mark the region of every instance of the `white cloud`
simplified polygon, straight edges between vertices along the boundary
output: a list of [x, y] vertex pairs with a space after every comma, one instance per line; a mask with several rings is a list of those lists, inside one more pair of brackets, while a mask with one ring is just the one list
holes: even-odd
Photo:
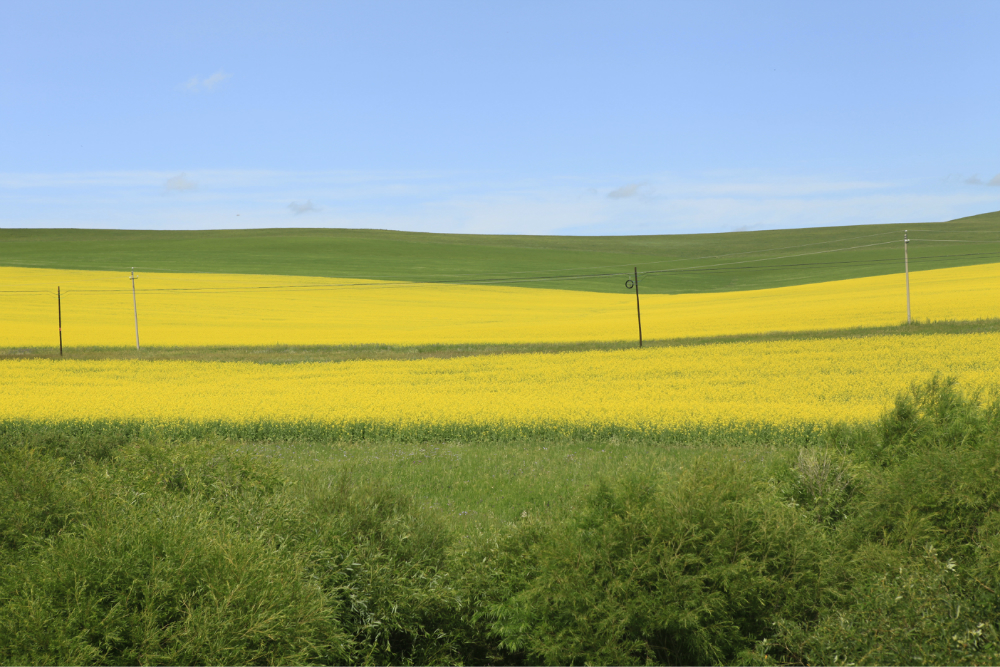
[[302, 203], [294, 201], [289, 204], [288, 207], [296, 216], [304, 213], [320, 211], [321, 209], [313, 205], [310, 199]]
[[202, 81], [202, 87], [207, 90], [212, 90], [219, 84], [231, 77], [232, 75], [221, 70], [220, 70], [210, 76]]
[[223, 82], [232, 77], [232, 74], [220, 70], [215, 73], [203, 79], [196, 76], [192, 77], [178, 87], [182, 90], [193, 94], [201, 91], [210, 92]]
[[180, 192], [194, 190], [198, 187], [196, 183], [187, 178], [186, 174], [182, 173], [165, 180], [164, 189], [169, 192]]
[[963, 179], [963, 183], [970, 185], [979, 185], [1000, 186], [1000, 174], [998, 174], [988, 181], [984, 181], [976, 175]]
[[612, 199], [620, 199], [633, 197], [637, 195], [641, 184], [629, 184], [618, 188], [609, 192], [607, 196]]

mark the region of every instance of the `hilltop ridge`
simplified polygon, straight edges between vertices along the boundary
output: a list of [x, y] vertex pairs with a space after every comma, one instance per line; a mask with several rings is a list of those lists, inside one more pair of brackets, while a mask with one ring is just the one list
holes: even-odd
[[631, 236], [537, 236], [445, 234], [351, 229], [267, 229], [184, 231], [53, 229], [0, 229], [0, 265], [64, 269], [169, 272], [235, 273], [399, 280], [418, 282], [499, 283], [523, 286], [606, 292], [623, 290], [623, 274], [637, 266], [643, 275], [642, 290], [653, 293], [719, 292], [765, 288], [898, 273], [902, 271], [902, 234], [908, 228], [912, 240], [909, 249], [911, 271], [1000, 262], [1000, 211], [945, 222], [810, 228], [704, 234]]

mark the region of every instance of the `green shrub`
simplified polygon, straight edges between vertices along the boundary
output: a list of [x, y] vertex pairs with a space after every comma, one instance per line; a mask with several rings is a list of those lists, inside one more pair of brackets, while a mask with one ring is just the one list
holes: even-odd
[[525, 640], [531, 621], [515, 601], [538, 575], [540, 562], [538, 545], [556, 530], [550, 521], [539, 521], [523, 517], [521, 521], [504, 526], [497, 530], [479, 533], [461, 544], [461, 550], [452, 551], [452, 561], [465, 602], [463, 611], [466, 624], [463, 663], [502, 665], [537, 664], [539, 656], [528, 652]]
[[981, 392], [964, 393], [958, 386], [956, 379], [937, 375], [923, 383], [914, 383], [908, 392], [898, 394], [893, 408], [880, 419], [877, 427], [878, 437], [872, 441], [866, 454], [873, 463], [882, 466], [894, 465], [917, 453], [934, 450], [957, 450], [974, 449], [988, 441], [995, 440], [1000, 426], [1000, 404], [995, 401], [985, 406]]
[[253, 664], [319, 661], [345, 662], [349, 654], [348, 638], [338, 625], [338, 607], [329, 604], [319, 586], [307, 576], [304, 563], [293, 554], [274, 549], [265, 538], [239, 533], [212, 518], [191, 499], [164, 500], [135, 507], [123, 502], [73, 534], [51, 539], [45, 547], [5, 568], [0, 579], [0, 659], [7, 663], [48, 664], [67, 662], [114, 664]]
[[757, 647], [757, 663], [764, 655], [782, 653], [793, 661], [806, 664], [996, 664], [1000, 659], [1000, 639], [994, 610], [977, 603], [968, 593], [968, 579], [954, 560], [944, 559], [928, 544], [920, 554], [910, 554], [908, 550], [867, 544], [855, 553], [850, 568], [854, 583], [840, 604], [826, 607], [817, 623], [805, 626], [783, 618], [774, 637]]
[[977, 449], [950, 450], [933, 450], [912, 454], [902, 462], [876, 476], [862, 499], [857, 502], [854, 516], [849, 523], [848, 532], [853, 543], [871, 541], [892, 545], [902, 545], [911, 552], [921, 551], [927, 543], [932, 543], [952, 557], [966, 564], [973, 555], [976, 537], [988, 514], [1000, 506], [1000, 486], [997, 482], [997, 474], [1000, 469], [1000, 447], [990, 442]]
[[82, 495], [79, 481], [72, 476], [63, 474], [63, 467], [59, 461], [33, 450], [12, 448], [0, 453], [0, 553], [9, 553], [24, 548], [33, 541], [57, 534], [81, 514]]
[[865, 470], [851, 459], [849, 455], [830, 447], [818, 448], [800, 448], [789, 464], [776, 472], [779, 494], [811, 513], [819, 523], [831, 526], [846, 518], [850, 504], [854, 501], [863, 485]]
[[980, 394], [961, 392], [954, 380], [935, 377], [923, 384], [917, 384], [896, 399], [894, 408], [881, 419], [878, 426], [879, 438], [866, 441], [872, 448], [858, 452], [875, 466], [865, 486], [864, 493], [857, 495], [850, 510], [852, 516], [845, 527], [844, 539], [856, 546], [871, 542], [903, 547], [910, 553], [919, 553], [929, 544], [966, 565], [974, 556], [976, 537], [987, 515], [1000, 506], [1000, 486], [996, 482], [1000, 466], [1000, 426], [996, 404], [983, 403]]
[[106, 461], [111, 459], [119, 448], [142, 438], [141, 425], [136, 423], [102, 422], [73, 422], [51, 423], [16, 420], [0, 420], [0, 450], [17, 449], [33, 449], [50, 456], [64, 460], [68, 464], [78, 464], [88, 461]]
[[310, 492], [305, 520], [313, 535], [301, 538], [303, 550], [308, 549], [314, 573], [326, 594], [344, 607], [343, 625], [353, 638], [355, 650], [350, 662], [370, 664], [436, 664], [460, 662], [466, 633], [462, 598], [447, 571], [447, 551], [452, 535], [437, 519], [416, 509], [409, 497], [378, 483], [358, 485], [345, 475], [323, 488]]
[[605, 484], [590, 495], [586, 510], [564, 522], [545, 526], [536, 545], [537, 571], [522, 592], [492, 610], [494, 629], [509, 646], [521, 648], [530, 656], [549, 664], [705, 664], [734, 660], [768, 634], [777, 617], [814, 618], [822, 604], [829, 570], [822, 568], [829, 547], [820, 528], [800, 511], [776, 501], [740, 464], [698, 466], [668, 488], [660, 488], [654, 483], [634, 480], [620, 488]]
[[830, 664], [927, 664], [994, 663], [1000, 660], [997, 619], [1000, 603], [1000, 487], [995, 481], [1000, 470], [1000, 448], [996, 403], [983, 402], [980, 394], [962, 392], [953, 380], [936, 377], [903, 393], [871, 433], [860, 428], [841, 440], [842, 447], [873, 467], [868, 474], [858, 467], [856, 477], [863, 480], [842, 508], [846, 519], [830, 527], [832, 538], [840, 544], [849, 585], [831, 598], [816, 623], [800, 623], [787, 616], [779, 621], [777, 634], [756, 648], [757, 662], [780, 651], [791, 661]]

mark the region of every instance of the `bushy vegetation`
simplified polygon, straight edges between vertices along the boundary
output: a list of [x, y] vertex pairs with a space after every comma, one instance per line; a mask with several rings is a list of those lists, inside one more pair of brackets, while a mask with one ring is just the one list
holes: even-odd
[[347, 463], [311, 475], [276, 454], [285, 445], [204, 433], [154, 433], [135, 425], [7, 424], [0, 434], [0, 662], [23, 664], [365, 663], [566, 664], [997, 663], [1000, 659], [1000, 484], [1000, 406], [990, 396], [962, 391], [952, 380], [936, 378], [903, 394], [876, 425], [791, 433], [770, 449], [748, 433], [708, 452], [710, 433], [692, 433], [692, 447], [671, 467], [643, 454], [642, 443], [616, 443], [641, 462], [599, 468], [582, 484], [538, 489], [538, 502], [519, 513], [482, 521], [458, 521], [429, 498], [428, 477], [407, 486], [397, 477]]

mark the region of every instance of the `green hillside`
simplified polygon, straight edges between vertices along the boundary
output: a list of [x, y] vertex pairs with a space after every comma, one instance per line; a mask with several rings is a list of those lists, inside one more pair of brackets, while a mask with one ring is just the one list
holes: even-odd
[[341, 229], [277, 229], [209, 231], [140, 231], [57, 229], [0, 229], [0, 265], [68, 269], [173, 272], [243, 273], [471, 283], [496, 281], [523, 286], [611, 292], [624, 290], [624, 274], [639, 266], [642, 290], [655, 293], [707, 292], [755, 289], [902, 272], [904, 227], [910, 231], [910, 270], [1000, 262], [1000, 211], [941, 223], [920, 223], [706, 234], [604, 237], [468, 235]]

